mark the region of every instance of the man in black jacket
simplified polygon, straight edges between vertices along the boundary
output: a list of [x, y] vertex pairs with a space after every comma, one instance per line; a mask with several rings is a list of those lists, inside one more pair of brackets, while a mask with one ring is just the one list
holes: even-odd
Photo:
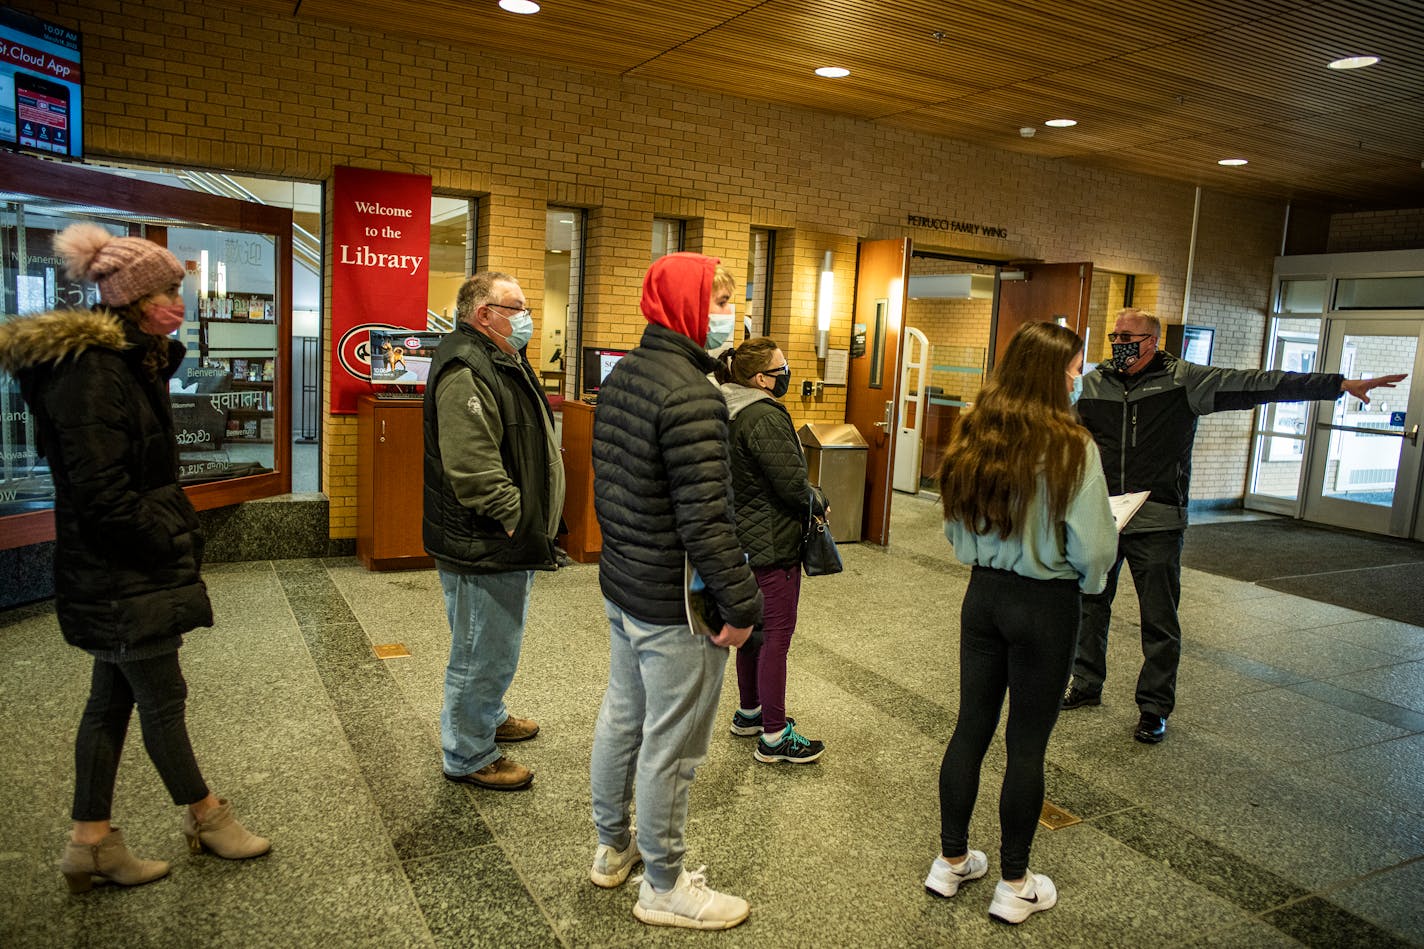
[[[594, 497], [603, 542], [598, 575], [610, 624], [610, 675], [595, 731], [591, 768], [593, 812], [599, 842], [590, 873], [591, 882], [610, 889], [621, 885], [640, 858], [646, 867], [634, 913], [644, 923], [703, 929], [727, 929], [748, 918], [747, 901], [710, 889], [702, 873], [683, 870], [687, 800], [695, 769], [706, 757], [730, 645], [739, 647], [762, 617], [762, 596], [736, 536], [731, 513], [726, 404], [707, 376], [716, 366], [707, 352], [732, 336], [731, 277], [710, 257], [680, 252], [658, 259], [645, 276], [641, 307], [649, 323], [637, 348], [617, 364], [600, 388], [593, 435]], [[695, 570], [720, 611], [724, 625], [710, 636], [694, 635], [685, 611], [685, 571]], [[638, 828], [630, 827], [630, 807], [636, 786]]]
[[1157, 349], [1162, 326], [1156, 317], [1135, 307], [1121, 310], [1109, 335], [1113, 357], [1086, 376], [1077, 409], [1098, 445], [1111, 494], [1151, 491], [1149, 498], [1121, 533], [1117, 558], [1101, 594], [1083, 596], [1081, 629], [1071, 684], [1063, 700], [1064, 710], [1100, 704], [1106, 669], [1107, 635], [1119, 572], [1124, 559], [1129, 563], [1139, 600], [1144, 661], [1135, 695], [1141, 714], [1133, 738], [1144, 743], [1158, 743], [1165, 737], [1167, 717], [1173, 712], [1181, 639], [1178, 609], [1180, 594], [1180, 559], [1186, 525], [1191, 458], [1198, 416], [1220, 411], [1249, 409], [1270, 402], [1327, 401], [1346, 393], [1368, 404], [1368, 392], [1375, 387], [1391, 387], [1405, 376], [1394, 375], [1365, 380], [1346, 380], [1340, 374], [1220, 369], [1193, 364]]
[[436, 559], [453, 637], [440, 724], [446, 778], [491, 790], [519, 790], [531, 786], [533, 772], [502, 755], [496, 743], [529, 740], [539, 732], [536, 722], [511, 716], [503, 700], [517, 667], [534, 571], [556, 569], [554, 545], [565, 495], [564, 474], [551, 411], [535, 373], [520, 352], [532, 333], [532, 319], [519, 284], [507, 274], [487, 272], [469, 277], [457, 295], [457, 326], [441, 343], [429, 369], [424, 406], [424, 548]]

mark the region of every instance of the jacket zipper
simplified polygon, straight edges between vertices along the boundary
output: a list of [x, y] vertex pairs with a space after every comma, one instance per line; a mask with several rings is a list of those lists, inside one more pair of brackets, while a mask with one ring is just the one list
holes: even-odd
[[[1119, 468], [1120, 476], [1119, 494], [1126, 493], [1126, 464], [1128, 444], [1128, 414], [1131, 409], [1128, 392], [1124, 386], [1123, 398], [1124, 404], [1124, 412], [1122, 418], [1122, 430], [1120, 438], [1120, 464]], [[1133, 417], [1133, 437], [1135, 445], [1135, 411]]]

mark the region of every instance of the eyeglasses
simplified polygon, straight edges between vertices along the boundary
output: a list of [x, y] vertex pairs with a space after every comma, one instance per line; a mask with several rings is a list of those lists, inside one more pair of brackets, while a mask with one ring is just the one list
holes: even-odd
[[1150, 333], [1134, 334], [1122, 332], [1112, 332], [1107, 334], [1107, 338], [1109, 342], [1118, 343], [1126, 343], [1135, 340], [1140, 340], [1154, 337], [1154, 334]]
[[781, 367], [777, 367], [776, 369], [764, 370], [759, 374], [770, 376], [790, 375], [790, 371], [789, 364], [784, 363]]
[[510, 305], [506, 305], [494, 303], [487, 303], [486, 306], [515, 311], [512, 315], [512, 319], [532, 315], [532, 310], [526, 307], [517, 307]]

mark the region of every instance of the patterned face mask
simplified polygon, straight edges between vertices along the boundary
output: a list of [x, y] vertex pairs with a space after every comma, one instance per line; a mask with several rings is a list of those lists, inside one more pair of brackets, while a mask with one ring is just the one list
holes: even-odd
[[1112, 343], [1112, 365], [1119, 371], [1125, 371], [1140, 358], [1140, 341], [1134, 340], [1126, 343]]

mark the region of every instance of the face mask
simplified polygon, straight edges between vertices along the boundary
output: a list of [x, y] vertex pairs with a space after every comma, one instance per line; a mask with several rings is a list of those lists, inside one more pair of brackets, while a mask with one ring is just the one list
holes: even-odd
[[532, 316], [525, 314], [516, 317], [510, 320], [511, 332], [506, 338], [507, 342], [516, 350], [522, 349], [528, 343], [532, 336], [533, 326]]
[[770, 393], [774, 398], [779, 399], [786, 395], [789, 390], [791, 378], [789, 370], [774, 376], [774, 383]]
[[184, 303], [163, 306], [153, 305], [148, 307], [145, 311], [144, 319], [140, 325], [141, 330], [151, 335], [166, 336], [177, 330], [184, 322], [186, 311]]
[[735, 318], [734, 313], [730, 311], [726, 313], [713, 313], [709, 315], [708, 332], [704, 348], [709, 351], [715, 350], [730, 339], [735, 327]]
[[1119, 371], [1125, 371], [1140, 357], [1140, 341], [1134, 340], [1126, 343], [1112, 343], [1112, 362]]
[[1072, 387], [1069, 394], [1070, 404], [1076, 404], [1079, 400], [1081, 396], [1083, 388], [1083, 377], [1081, 374], [1073, 378]]

